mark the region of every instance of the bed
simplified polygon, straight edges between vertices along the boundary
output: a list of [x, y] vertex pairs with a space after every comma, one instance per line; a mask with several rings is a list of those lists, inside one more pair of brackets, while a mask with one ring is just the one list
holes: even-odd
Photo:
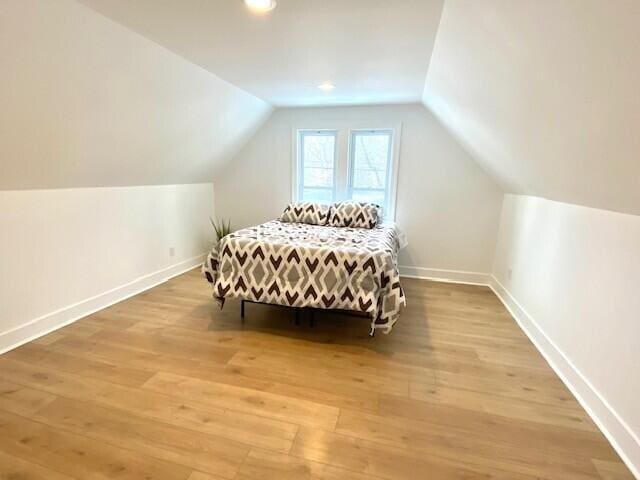
[[373, 228], [354, 228], [284, 222], [276, 220], [229, 234], [210, 252], [201, 270], [213, 289], [213, 294], [222, 309], [225, 298], [235, 298], [248, 301], [303, 308], [333, 309], [364, 313], [371, 318], [371, 336], [378, 330], [389, 333], [399, 317], [400, 312], [406, 301], [400, 282], [397, 261], [399, 238], [394, 225], [377, 225]]

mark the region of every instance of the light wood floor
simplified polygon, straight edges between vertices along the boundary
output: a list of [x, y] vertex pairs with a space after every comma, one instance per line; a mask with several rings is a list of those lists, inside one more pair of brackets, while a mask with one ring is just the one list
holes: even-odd
[[296, 328], [291, 311], [260, 305], [247, 305], [246, 324], [240, 323], [238, 302], [229, 302], [221, 313], [211, 300], [207, 284], [196, 270], [15, 350], [0, 356], [0, 479], [182, 479], [195, 480], [304, 479], [353, 480], [376, 479], [604, 479], [613, 480], [633, 478], [607, 442], [488, 288], [404, 279], [408, 306], [392, 334], [369, 338], [367, 320], [319, 313], [313, 330], [306, 321]]

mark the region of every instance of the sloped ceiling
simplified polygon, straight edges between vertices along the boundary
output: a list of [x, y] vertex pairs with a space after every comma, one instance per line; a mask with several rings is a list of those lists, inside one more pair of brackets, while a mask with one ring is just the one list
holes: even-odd
[[272, 107], [261, 100], [73, 0], [1, 0], [0, 5], [0, 70], [2, 77], [0, 92], [0, 190], [211, 182], [217, 167], [229, 160], [271, 113]]
[[573, 0], [551, 1], [529, 0], [446, 0], [425, 86], [423, 101], [487, 170], [498, 178], [509, 191], [530, 194], [566, 202], [640, 215], [640, 2], [636, 0]]
[[[442, 6], [443, 0], [278, 0], [277, 8], [266, 15], [257, 15], [250, 12], [240, 0], [79, 0], [92, 8], [151, 39], [239, 87], [277, 106], [420, 102]], [[320, 91], [316, 86], [326, 81], [334, 82], [336, 89], [329, 93]]]

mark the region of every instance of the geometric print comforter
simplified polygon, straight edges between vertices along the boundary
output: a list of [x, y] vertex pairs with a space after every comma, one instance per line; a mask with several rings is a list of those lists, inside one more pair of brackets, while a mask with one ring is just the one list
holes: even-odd
[[296, 223], [286, 223], [275, 220], [260, 225], [234, 232], [223, 238], [210, 253], [202, 268], [202, 273], [213, 287], [213, 294], [222, 308], [225, 298], [235, 298], [287, 306], [350, 310], [367, 313], [372, 318], [371, 333], [378, 329], [385, 333], [390, 332], [406, 302], [400, 282], [397, 261], [399, 246], [398, 236], [394, 227], [379, 225], [371, 229], [324, 226]]

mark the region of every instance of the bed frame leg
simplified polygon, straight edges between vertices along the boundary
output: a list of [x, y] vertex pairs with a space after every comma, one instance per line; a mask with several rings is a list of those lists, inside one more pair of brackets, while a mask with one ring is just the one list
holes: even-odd
[[294, 307], [295, 311], [295, 325], [298, 326], [300, 325], [300, 309], [296, 307]]
[[310, 327], [313, 328], [314, 326], [314, 308], [310, 309]]
[[245, 301], [243, 300], [241, 300], [241, 319], [242, 323], [244, 323], [245, 313]]

